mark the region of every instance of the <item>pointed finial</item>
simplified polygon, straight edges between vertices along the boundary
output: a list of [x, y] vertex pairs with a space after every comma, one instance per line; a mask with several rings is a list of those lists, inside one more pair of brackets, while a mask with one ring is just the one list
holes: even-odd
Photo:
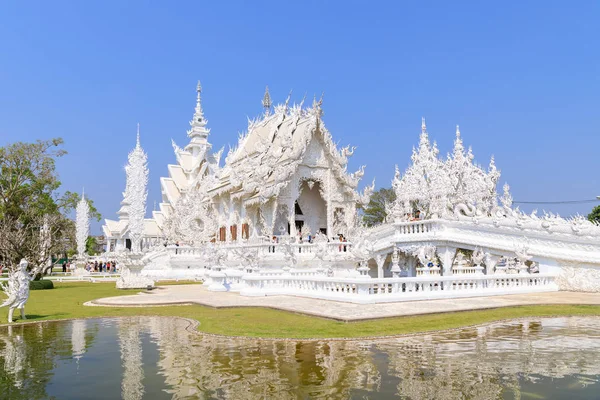
[[456, 125], [456, 137], [459, 138], [460, 136], [460, 132], [459, 125]]
[[140, 125], [138, 121], [137, 126], [137, 132], [136, 143], [136, 147], [140, 147]]
[[426, 118], [422, 117], [422, 122], [421, 129], [423, 134], [426, 133], [427, 133], [426, 128], [426, 124], [425, 119]]
[[324, 94], [324, 92], [323, 92], [318, 102], [317, 103], [316, 96], [317, 95], [314, 95], [313, 100], [313, 108], [316, 112], [319, 117], [322, 116], [323, 112], [322, 111], [322, 106]]
[[270, 109], [272, 105], [271, 99], [269, 91], [268, 86], [266, 86], [265, 91], [262, 102], [262, 104], [265, 109], [265, 115], [267, 115], [267, 117], [270, 113]]
[[286, 99], [285, 104], [285, 108], [287, 111], [289, 103], [289, 102], [291, 98], [292, 92], [292, 91], [291, 89]]
[[85, 199], [85, 189], [86, 188], [82, 187], [82, 199]]
[[198, 122], [202, 122], [203, 118], [203, 113], [201, 103], [201, 94], [202, 90], [201, 85], [199, 80], [198, 79], [196, 91], [197, 91], [197, 100], [195, 110], [194, 121]]

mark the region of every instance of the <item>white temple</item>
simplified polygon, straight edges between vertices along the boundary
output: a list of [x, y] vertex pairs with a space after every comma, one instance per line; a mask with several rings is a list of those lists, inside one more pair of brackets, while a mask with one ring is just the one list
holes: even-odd
[[284, 104], [275, 106], [273, 112], [268, 88], [262, 101], [266, 112], [259, 118], [249, 122], [247, 132], [239, 136], [237, 146], [229, 151], [223, 167], [219, 166], [222, 150], [214, 154], [208, 141], [209, 131], [201, 106], [201, 87], [198, 83], [196, 108], [188, 135], [190, 143], [182, 149], [172, 143], [178, 164], [168, 166], [169, 178], [161, 178], [162, 200], [159, 210], [152, 214], [168, 240], [192, 245], [214, 240], [224, 242], [286, 234], [297, 236], [299, 230], [306, 236], [320, 232], [332, 236], [346, 233], [349, 226], [353, 224], [357, 205], [368, 203], [372, 185], [362, 194], [357, 193], [357, 186], [363, 174], [363, 168], [352, 174], [346, 172], [347, 157], [354, 151], [348, 147], [338, 151], [321, 118], [321, 101], [313, 101], [312, 107], [303, 109], [303, 104], [289, 105], [289, 97]]
[[[445, 159], [440, 158], [437, 146], [431, 142], [423, 119], [418, 147], [414, 149], [410, 166], [402, 175], [398, 169], [392, 184], [398, 199], [387, 207], [388, 219], [381, 225], [367, 229], [362, 226], [357, 208], [368, 203], [374, 184], [359, 193], [357, 189], [365, 167], [353, 173], [347, 173], [347, 160], [355, 150], [349, 146], [338, 150], [322, 119], [322, 99], [305, 108], [303, 103], [290, 105], [290, 97], [282, 104], [272, 107], [268, 88], [263, 98], [264, 114], [249, 122], [247, 132], [239, 136], [237, 146], [229, 151], [222, 167], [220, 161], [222, 151], [213, 154], [200, 97], [201, 87], [198, 83], [196, 109], [188, 131], [189, 143], [182, 149], [173, 143], [177, 164], [168, 166], [169, 177], [161, 178], [162, 198], [160, 208], [147, 223], [143, 236], [145, 256], [144, 276], [157, 278], [196, 277], [204, 279], [210, 291], [238, 291], [243, 295], [255, 296], [287, 294], [360, 303], [487, 295], [560, 290], [600, 291], [600, 228], [581, 217], [565, 219], [553, 214], [528, 215], [514, 208], [507, 184], [501, 197], [496, 193], [500, 175], [492, 157], [487, 170], [475, 164], [472, 149], [465, 150], [458, 126], [453, 152]], [[107, 221], [104, 229], [108, 239], [122, 245], [127, 237], [127, 198], [126, 194], [119, 221]]]

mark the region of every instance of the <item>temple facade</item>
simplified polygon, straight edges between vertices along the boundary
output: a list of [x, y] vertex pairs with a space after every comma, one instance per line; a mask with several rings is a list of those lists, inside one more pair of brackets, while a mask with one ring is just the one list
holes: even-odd
[[338, 150], [322, 119], [322, 100], [314, 100], [311, 107], [305, 108], [303, 103], [291, 105], [289, 97], [284, 103], [273, 107], [267, 87], [263, 100], [264, 113], [256, 119], [249, 121], [247, 131], [239, 136], [237, 144], [227, 155], [223, 166], [218, 165], [223, 151], [214, 152], [208, 139], [210, 131], [202, 109], [200, 84], [198, 84], [196, 106], [188, 135], [190, 142], [183, 149], [173, 143], [177, 164], [168, 165], [169, 176], [161, 179], [162, 200], [159, 211], [153, 213], [154, 219], [169, 241], [192, 245], [210, 241], [227, 242], [284, 235], [309, 237], [319, 233], [332, 237], [347, 235], [348, 229], [355, 224], [357, 206], [368, 202], [374, 185], [369, 186], [360, 194], [357, 188], [364, 171], [364, 167], [353, 173], [347, 173], [348, 158], [355, 151], [350, 146]]

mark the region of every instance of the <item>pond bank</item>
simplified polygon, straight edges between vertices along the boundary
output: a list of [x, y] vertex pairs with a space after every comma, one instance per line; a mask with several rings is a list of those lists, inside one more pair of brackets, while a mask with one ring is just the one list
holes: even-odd
[[[30, 299], [26, 306], [27, 321], [22, 321], [17, 319], [16, 323], [84, 318], [134, 316], [170, 316], [188, 318], [199, 322], [199, 332], [219, 335], [244, 337], [309, 339], [314, 338], [357, 338], [391, 336], [451, 329], [503, 320], [527, 317], [600, 315], [600, 305], [555, 304], [551, 305], [530, 305], [479, 310], [392, 317], [377, 321], [369, 320], [350, 322], [339, 321], [257, 306], [218, 308], [196, 305], [177, 305], [125, 307], [121, 306], [107, 307], [89, 307], [83, 305], [96, 299], [122, 295], [124, 291], [116, 289], [113, 283], [57, 283], [55, 289], [47, 291], [32, 291]], [[0, 311], [0, 324], [6, 324], [6, 309]], [[149, 298], [157, 295], [159, 290], [152, 294], [143, 294]], [[197, 285], [190, 285], [199, 292], [203, 289]], [[183, 291], [184, 285], [173, 287]], [[321, 305], [314, 304], [313, 310], [317, 310]], [[359, 306], [336, 303], [355, 308]], [[474, 304], [481, 299], [470, 299]], [[570, 301], [576, 301], [574, 296]], [[134, 290], [131, 294], [139, 293]]]

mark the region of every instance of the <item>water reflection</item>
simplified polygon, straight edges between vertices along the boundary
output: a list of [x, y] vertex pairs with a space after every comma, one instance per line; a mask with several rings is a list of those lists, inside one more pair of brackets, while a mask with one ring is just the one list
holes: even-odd
[[[0, 392], [12, 399], [61, 398], [109, 398], [140, 399], [144, 398], [203, 399], [310, 399], [314, 398], [341, 399], [405, 398], [414, 399], [447, 399], [562, 398], [576, 393], [578, 398], [597, 398], [600, 367], [600, 318], [550, 318], [498, 324], [446, 333], [383, 340], [343, 341], [268, 341], [219, 338], [188, 333], [186, 321], [164, 318], [140, 318], [88, 320], [0, 328], [0, 355], [4, 368], [0, 375]], [[73, 373], [79, 374], [74, 389]]]
[[121, 386], [123, 399], [134, 400], [142, 399], [144, 392], [142, 381], [144, 377], [144, 372], [142, 366], [142, 345], [140, 337], [140, 330], [143, 326], [143, 321], [136, 321], [128, 319], [122, 319], [118, 321], [118, 335], [123, 371]]

